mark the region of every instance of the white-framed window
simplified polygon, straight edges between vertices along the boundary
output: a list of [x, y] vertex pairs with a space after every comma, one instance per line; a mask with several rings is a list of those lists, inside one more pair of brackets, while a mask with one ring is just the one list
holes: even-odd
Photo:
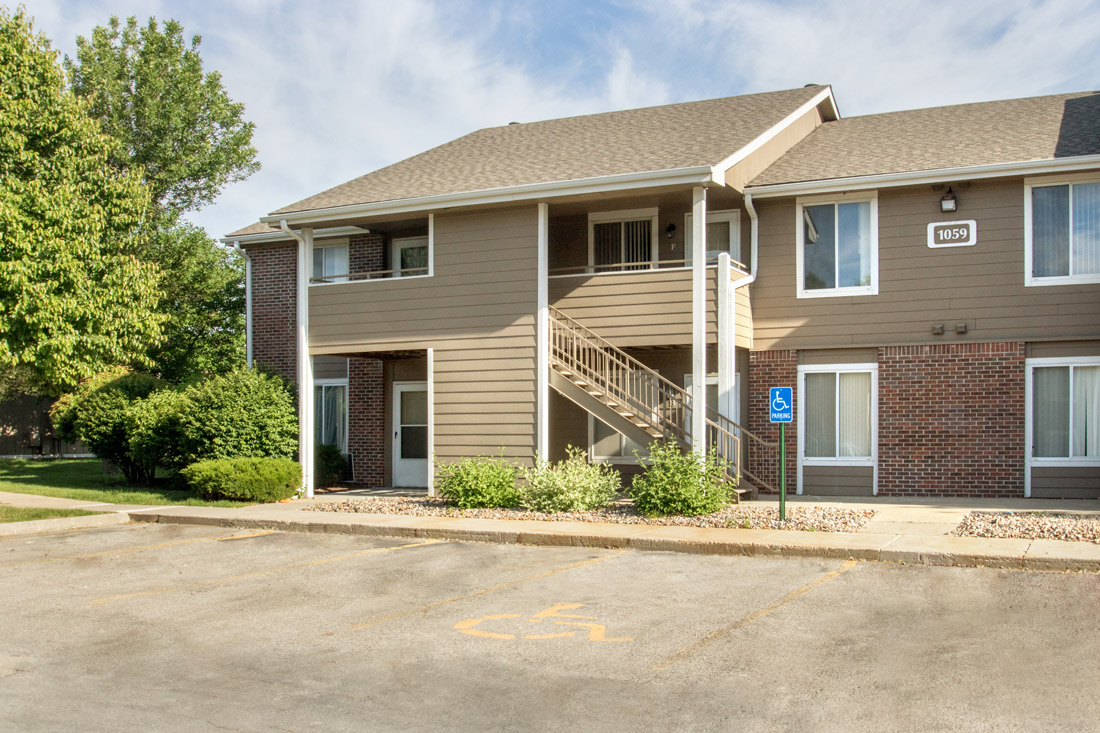
[[796, 246], [797, 294], [799, 298], [865, 295], [878, 294], [878, 235], [877, 192], [849, 195], [798, 198], [796, 202]]
[[[717, 374], [709, 374], [706, 379], [706, 403], [709, 410], [722, 414], [719, 391], [719, 379]], [[739, 399], [737, 394], [736, 379], [735, 375], [735, 385], [732, 390], [731, 411], [727, 416], [734, 422], [738, 422], [737, 415], [739, 415], [738, 408]], [[691, 394], [693, 383], [693, 375], [689, 373], [684, 373], [684, 390]], [[686, 411], [684, 428], [690, 433], [691, 423], [691, 408]]]
[[391, 243], [391, 269], [396, 271], [393, 277], [416, 277], [429, 275], [430, 259], [429, 236], [416, 237], [394, 238]]
[[658, 260], [658, 242], [657, 231], [658, 209], [645, 209], [592, 213], [588, 215], [589, 267], [594, 273], [628, 270], [647, 269]]
[[1028, 457], [1031, 465], [1100, 465], [1100, 356], [1033, 359], [1028, 359], [1026, 388]]
[[342, 453], [347, 454], [347, 443], [349, 412], [348, 407], [348, 379], [317, 379], [314, 384], [314, 414], [315, 430], [314, 437], [315, 443], [336, 446]]
[[349, 273], [349, 244], [347, 239], [315, 244], [313, 248], [313, 277], [315, 281], [328, 283], [337, 282], [347, 282]]
[[[706, 245], [707, 245], [706, 259], [708, 263], [715, 261], [721, 252], [728, 252], [734, 261], [740, 261], [740, 212], [736, 210], [720, 210], [707, 213]], [[689, 267], [693, 257], [693, 214], [689, 213], [684, 216], [684, 257]]]
[[877, 449], [877, 364], [835, 364], [799, 366], [798, 415], [799, 465], [821, 465], [874, 466]]
[[1100, 283], [1100, 177], [1092, 173], [1052, 179], [1025, 179], [1025, 285], [1030, 286], [1087, 283]]
[[[642, 445], [615, 430], [589, 414], [589, 459], [608, 462], [633, 464], [638, 462], [635, 452], [644, 460], [648, 453], [648, 445]], [[628, 394], [635, 395], [640, 401], [648, 401], [656, 397], [657, 373], [641, 370], [619, 372], [618, 381], [620, 381], [619, 388]]]

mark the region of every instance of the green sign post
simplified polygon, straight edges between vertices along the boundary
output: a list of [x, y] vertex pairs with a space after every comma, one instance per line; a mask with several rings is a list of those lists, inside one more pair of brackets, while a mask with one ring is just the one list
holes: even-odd
[[772, 387], [770, 391], [769, 399], [770, 411], [770, 422], [779, 423], [779, 455], [780, 465], [779, 469], [780, 503], [779, 507], [780, 521], [786, 521], [785, 509], [786, 497], [785, 466], [785, 425], [793, 420], [793, 389], [789, 387]]

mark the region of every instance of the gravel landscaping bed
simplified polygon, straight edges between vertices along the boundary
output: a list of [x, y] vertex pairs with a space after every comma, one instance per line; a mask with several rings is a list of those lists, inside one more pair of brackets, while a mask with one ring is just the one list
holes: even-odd
[[951, 533], [958, 536], [997, 538], [1046, 539], [1073, 541], [1086, 541], [1100, 544], [1100, 517], [1086, 515], [1052, 514], [1029, 512], [971, 512]]
[[571, 513], [543, 513], [519, 509], [459, 509], [440, 499], [386, 497], [372, 497], [359, 499], [320, 503], [306, 507], [305, 510], [337, 512], [523, 520], [599, 522], [613, 523], [718, 528], [773, 529], [831, 532], [858, 532], [876, 513], [872, 510], [856, 510], [819, 507], [787, 507], [787, 522], [779, 522], [778, 509], [747, 504], [732, 505], [714, 514], [696, 517], [675, 516], [648, 518], [638, 513], [630, 503], [622, 503], [605, 509]]

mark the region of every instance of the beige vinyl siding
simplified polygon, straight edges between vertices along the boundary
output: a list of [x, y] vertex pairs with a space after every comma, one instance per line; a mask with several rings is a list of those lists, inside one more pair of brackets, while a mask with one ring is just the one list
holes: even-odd
[[803, 476], [802, 493], [806, 495], [835, 496], [873, 496], [873, 482], [874, 468], [870, 466], [803, 466]]
[[[1089, 285], [1024, 287], [1024, 195], [1022, 178], [975, 182], [957, 191], [961, 210], [952, 216], [938, 212], [941, 193], [926, 186], [878, 191], [879, 239], [879, 295], [797, 299], [796, 294], [795, 199], [756, 201], [760, 217], [759, 277], [752, 286], [756, 350], [1011, 340], [1100, 339], [1100, 287]], [[928, 249], [927, 226], [933, 221], [976, 220], [978, 244], [970, 247]], [[945, 335], [934, 336], [930, 328], [937, 323], [945, 324]], [[967, 323], [968, 334], [955, 335], [955, 323]]]
[[1075, 467], [1032, 467], [1031, 480], [1031, 497], [1036, 498], [1057, 498], [1074, 499], [1079, 498], [1100, 499], [1100, 467], [1073, 466]]
[[1046, 358], [1092, 356], [1100, 355], [1100, 341], [1072, 341], [1062, 342], [1053, 341], [1030, 343], [1026, 345], [1027, 353], [1027, 358]]
[[434, 277], [344, 283], [311, 288], [310, 295], [310, 340], [312, 353], [351, 353], [434, 348], [435, 456], [447, 462], [465, 455], [498, 453], [530, 461], [535, 447], [535, 368], [536, 342], [537, 208], [466, 214], [436, 215], [434, 235]]
[[[744, 286], [735, 290], [735, 346], [739, 349], [748, 349], [752, 347], [753, 341], [753, 316], [750, 290], [748, 286]], [[735, 279], [739, 276], [734, 272]]]
[[[663, 270], [554, 278], [550, 280], [550, 304], [620, 347], [683, 344], [691, 344], [692, 309], [691, 305], [692, 273], [690, 269]], [[715, 294], [716, 268], [709, 268], [707, 272], [707, 342], [716, 342], [716, 301]]]
[[878, 350], [874, 348], [863, 348], [861, 349], [824, 349], [808, 351], [800, 351], [798, 355], [800, 364], [807, 365], [842, 364], [854, 364], [877, 363], [878, 359]]
[[315, 356], [313, 363], [313, 375], [315, 379], [348, 379], [348, 358], [324, 356]]
[[743, 160], [728, 170], [725, 175], [725, 184], [739, 191], [744, 191], [745, 185], [774, 162], [822, 123], [820, 110], [815, 106]]

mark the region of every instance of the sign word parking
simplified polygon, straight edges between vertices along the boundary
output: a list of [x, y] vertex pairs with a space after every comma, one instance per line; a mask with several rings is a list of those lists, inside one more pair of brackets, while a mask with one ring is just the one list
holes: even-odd
[[789, 387], [772, 387], [769, 394], [770, 421], [774, 423], [788, 423], [793, 421], [793, 389]]

